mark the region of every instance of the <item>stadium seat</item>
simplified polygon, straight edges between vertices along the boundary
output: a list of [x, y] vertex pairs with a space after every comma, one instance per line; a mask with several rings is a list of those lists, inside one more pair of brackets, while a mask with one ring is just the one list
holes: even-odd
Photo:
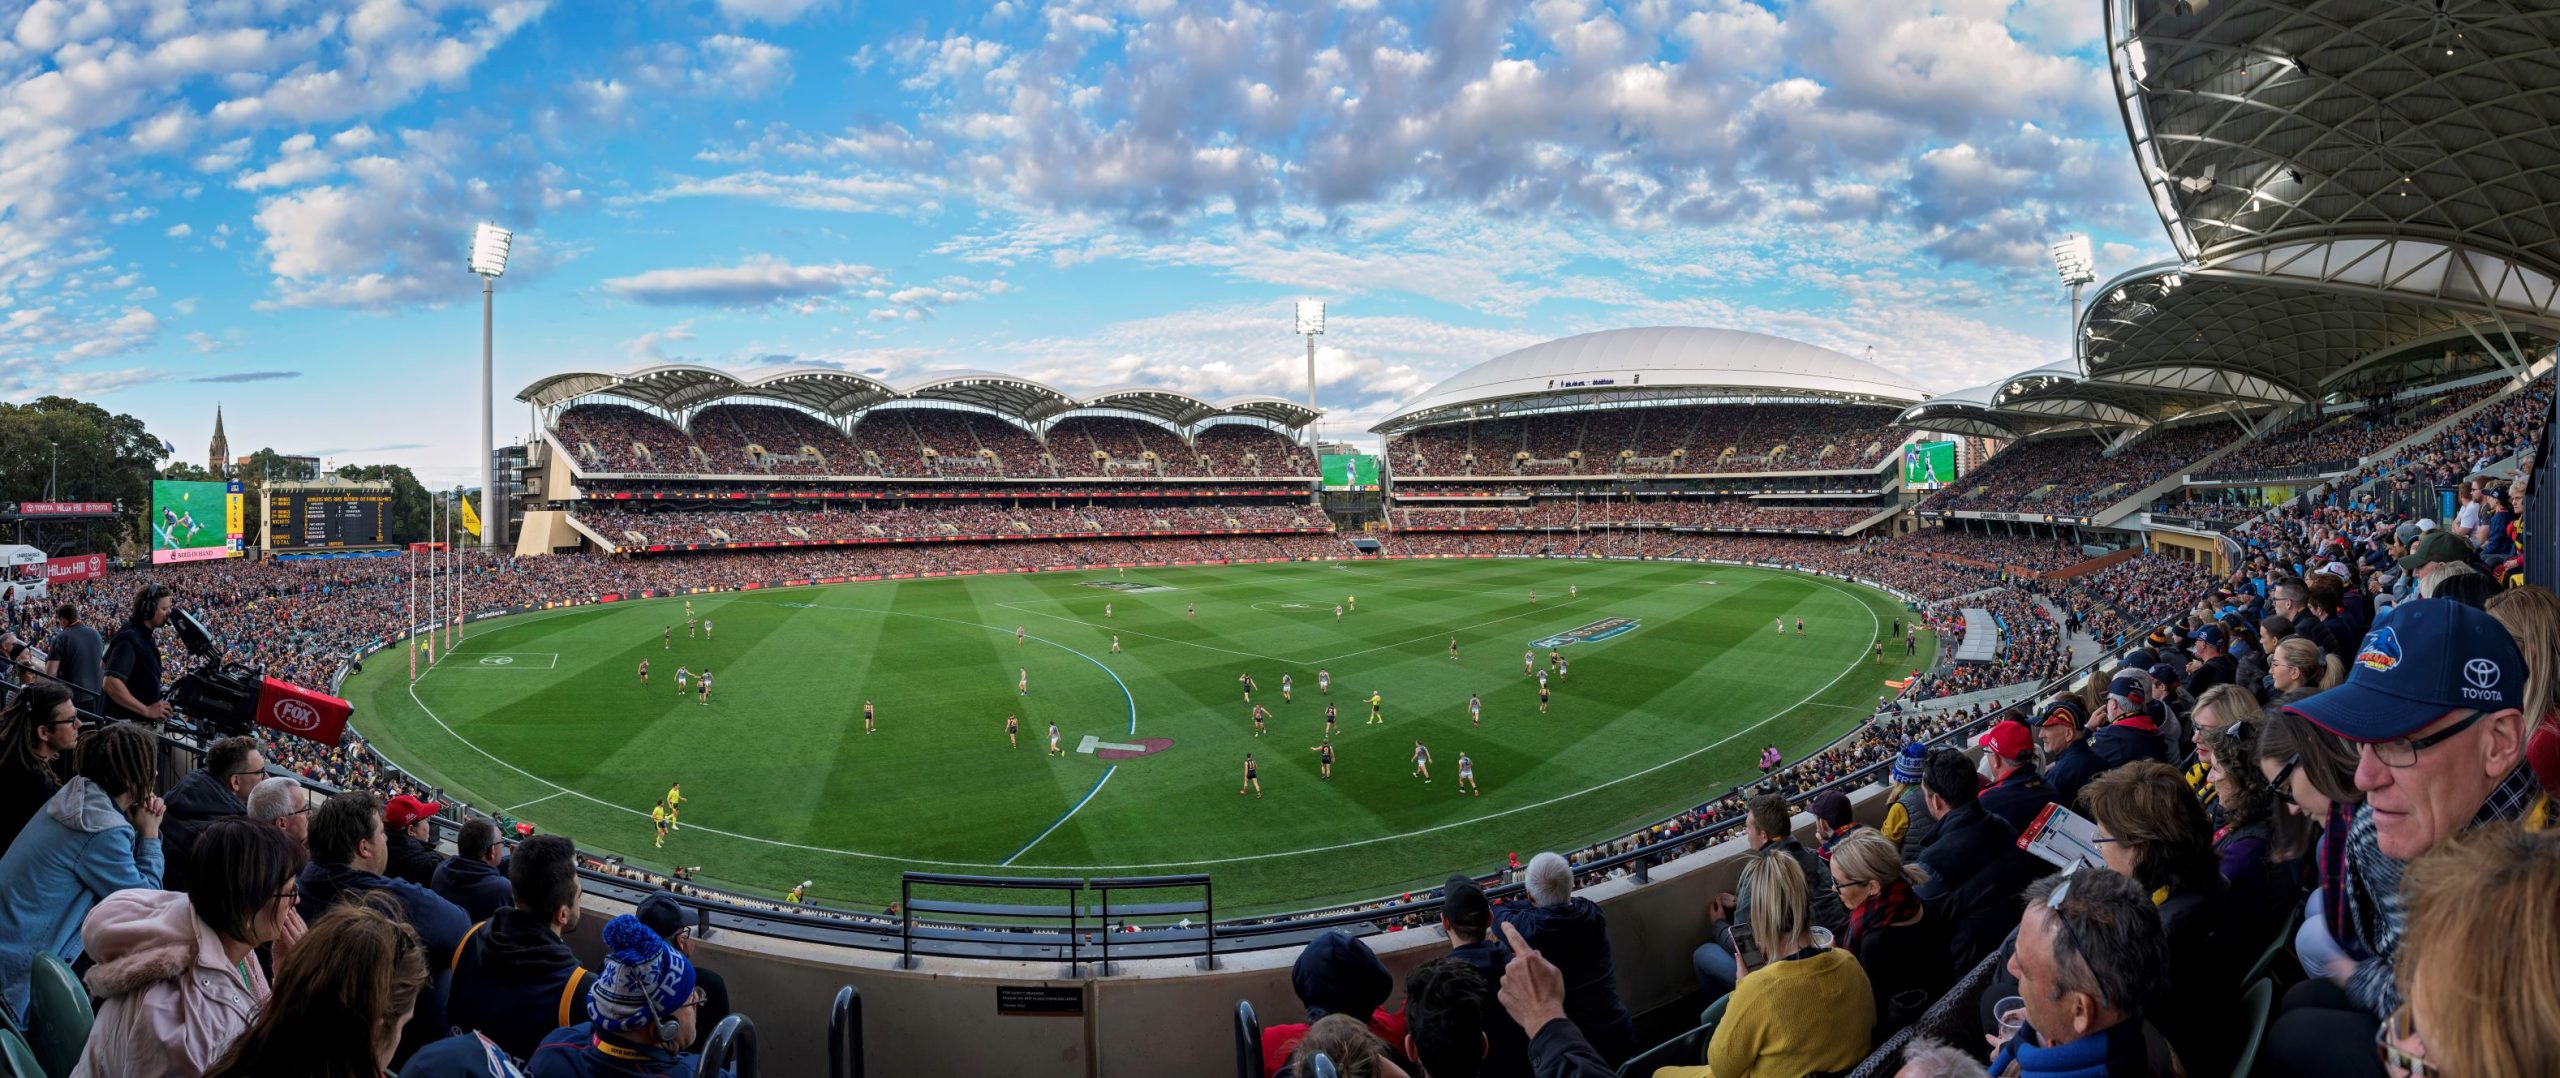
[[85, 987], [67, 966], [49, 953], [38, 952], [30, 970], [29, 1018], [26, 1041], [48, 1076], [66, 1078], [74, 1071], [85, 1045], [95, 1016]]
[[1723, 1016], [1730, 999], [1730, 995], [1719, 999], [1702, 1012], [1699, 1026], [1644, 1052], [1622, 1064], [1617, 1072], [1620, 1078], [1640, 1078], [1651, 1074], [1659, 1068], [1674, 1066], [1695, 1066], [1705, 1063], [1707, 1048]]
[[2298, 903], [2281, 929], [2255, 961], [2241, 981], [2245, 985], [2269, 978], [2279, 958], [2288, 953], [2293, 939], [2300, 926], [2303, 913], [2302, 906]]
[[1236, 1042], [1237, 1078], [1266, 1078], [1261, 1051], [1262, 1028], [1250, 1001], [1239, 1000], [1236, 1007], [1234, 1029]]
[[2241, 1027], [2244, 1035], [2231, 1072], [2232, 1078], [2249, 1078], [2254, 1069], [2255, 1061], [2273, 1017], [2275, 995], [2274, 982], [2266, 979], [2253, 980], [2241, 998]]
[[32, 1051], [17, 1032], [9, 1030], [0, 1030], [0, 1078], [47, 1078], [46, 1073]]

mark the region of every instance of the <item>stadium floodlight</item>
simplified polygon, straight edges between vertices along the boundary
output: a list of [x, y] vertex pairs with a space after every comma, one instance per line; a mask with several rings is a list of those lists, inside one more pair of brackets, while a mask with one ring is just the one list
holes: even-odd
[[2086, 359], [2079, 343], [2080, 296], [2082, 288], [2096, 280], [2093, 246], [2086, 234], [2065, 234], [2051, 244], [2051, 256], [2060, 280], [2069, 289], [2072, 331], [2070, 335], [2076, 365], [2084, 377], [2088, 372]]
[[[1311, 412], [1317, 411], [1315, 357], [1315, 337], [1324, 333], [1326, 306], [1322, 300], [1302, 299], [1295, 303], [1295, 331], [1306, 339], [1307, 351], [1307, 378], [1308, 406]], [[1311, 416], [1308, 426], [1308, 445], [1311, 453], [1320, 452], [1320, 423]]]
[[482, 482], [480, 546], [494, 551], [504, 514], [491, 501], [495, 486], [493, 388], [493, 281], [504, 273], [511, 250], [512, 232], [484, 221], [475, 227], [468, 260], [469, 271], [483, 278], [483, 349], [481, 371], [482, 401], [480, 459]]

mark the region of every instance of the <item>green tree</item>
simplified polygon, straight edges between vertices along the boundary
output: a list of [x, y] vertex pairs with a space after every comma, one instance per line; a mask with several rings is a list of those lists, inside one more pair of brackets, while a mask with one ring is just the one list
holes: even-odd
[[334, 474], [344, 479], [373, 482], [389, 482], [392, 486], [392, 515], [390, 529], [393, 540], [403, 544], [429, 540], [429, 513], [430, 495], [408, 467], [395, 465], [344, 465], [335, 470]]
[[122, 508], [115, 521], [48, 527], [47, 540], [57, 554], [116, 551], [121, 541], [140, 535], [162, 444], [137, 417], [110, 412], [94, 404], [57, 396], [46, 396], [25, 404], [0, 404], [0, 502], [47, 500], [49, 486], [56, 500], [115, 502]]

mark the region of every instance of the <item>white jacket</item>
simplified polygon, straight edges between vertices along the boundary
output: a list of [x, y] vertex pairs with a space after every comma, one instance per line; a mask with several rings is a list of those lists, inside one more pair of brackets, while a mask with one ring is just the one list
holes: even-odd
[[248, 1026], [269, 995], [268, 982], [254, 955], [245, 962], [246, 980], [226, 956], [220, 936], [196, 916], [185, 893], [153, 890], [122, 890], [95, 905], [83, 924], [83, 946], [97, 964], [83, 977], [90, 993], [103, 1001], [73, 1078], [195, 1078], [209, 1068]]

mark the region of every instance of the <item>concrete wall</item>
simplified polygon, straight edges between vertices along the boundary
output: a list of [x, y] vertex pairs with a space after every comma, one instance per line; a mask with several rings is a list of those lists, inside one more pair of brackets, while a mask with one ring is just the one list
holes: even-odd
[[[1199, 971], [1196, 960], [1158, 959], [1121, 963], [1110, 978], [1064, 979], [1062, 964], [927, 958], [917, 970], [895, 969], [896, 955], [721, 932], [695, 944], [694, 958], [726, 978], [735, 1008], [757, 1024], [762, 1073], [779, 1077], [824, 1075], [828, 1008], [838, 986], [852, 983], [863, 996], [867, 1070], [874, 1075], [1217, 1075], [1232, 1068], [1232, 1015], [1236, 1000], [1250, 1000], [1266, 1025], [1302, 1019], [1289, 979], [1295, 948], [1222, 956], [1217, 972]], [[1639, 1015], [1696, 991], [1689, 955], [1706, 938], [1710, 897], [1735, 888], [1743, 844], [1739, 837], [1652, 870], [1650, 884], [1613, 880], [1579, 890], [1606, 910], [1620, 996]], [[1366, 937], [1399, 982], [1414, 967], [1447, 953], [1447, 940], [1436, 928]], [[998, 989], [1021, 986], [1061, 987], [1081, 991], [1083, 1016], [1007, 1015], [997, 1011]], [[570, 943], [591, 966], [600, 961], [598, 935], [607, 918], [630, 907], [591, 898]], [[1852, 795], [1860, 820], [1880, 821], [1887, 807], [1883, 787], [1875, 785]], [[1811, 844], [1810, 816], [1797, 817], [1798, 836]]]

